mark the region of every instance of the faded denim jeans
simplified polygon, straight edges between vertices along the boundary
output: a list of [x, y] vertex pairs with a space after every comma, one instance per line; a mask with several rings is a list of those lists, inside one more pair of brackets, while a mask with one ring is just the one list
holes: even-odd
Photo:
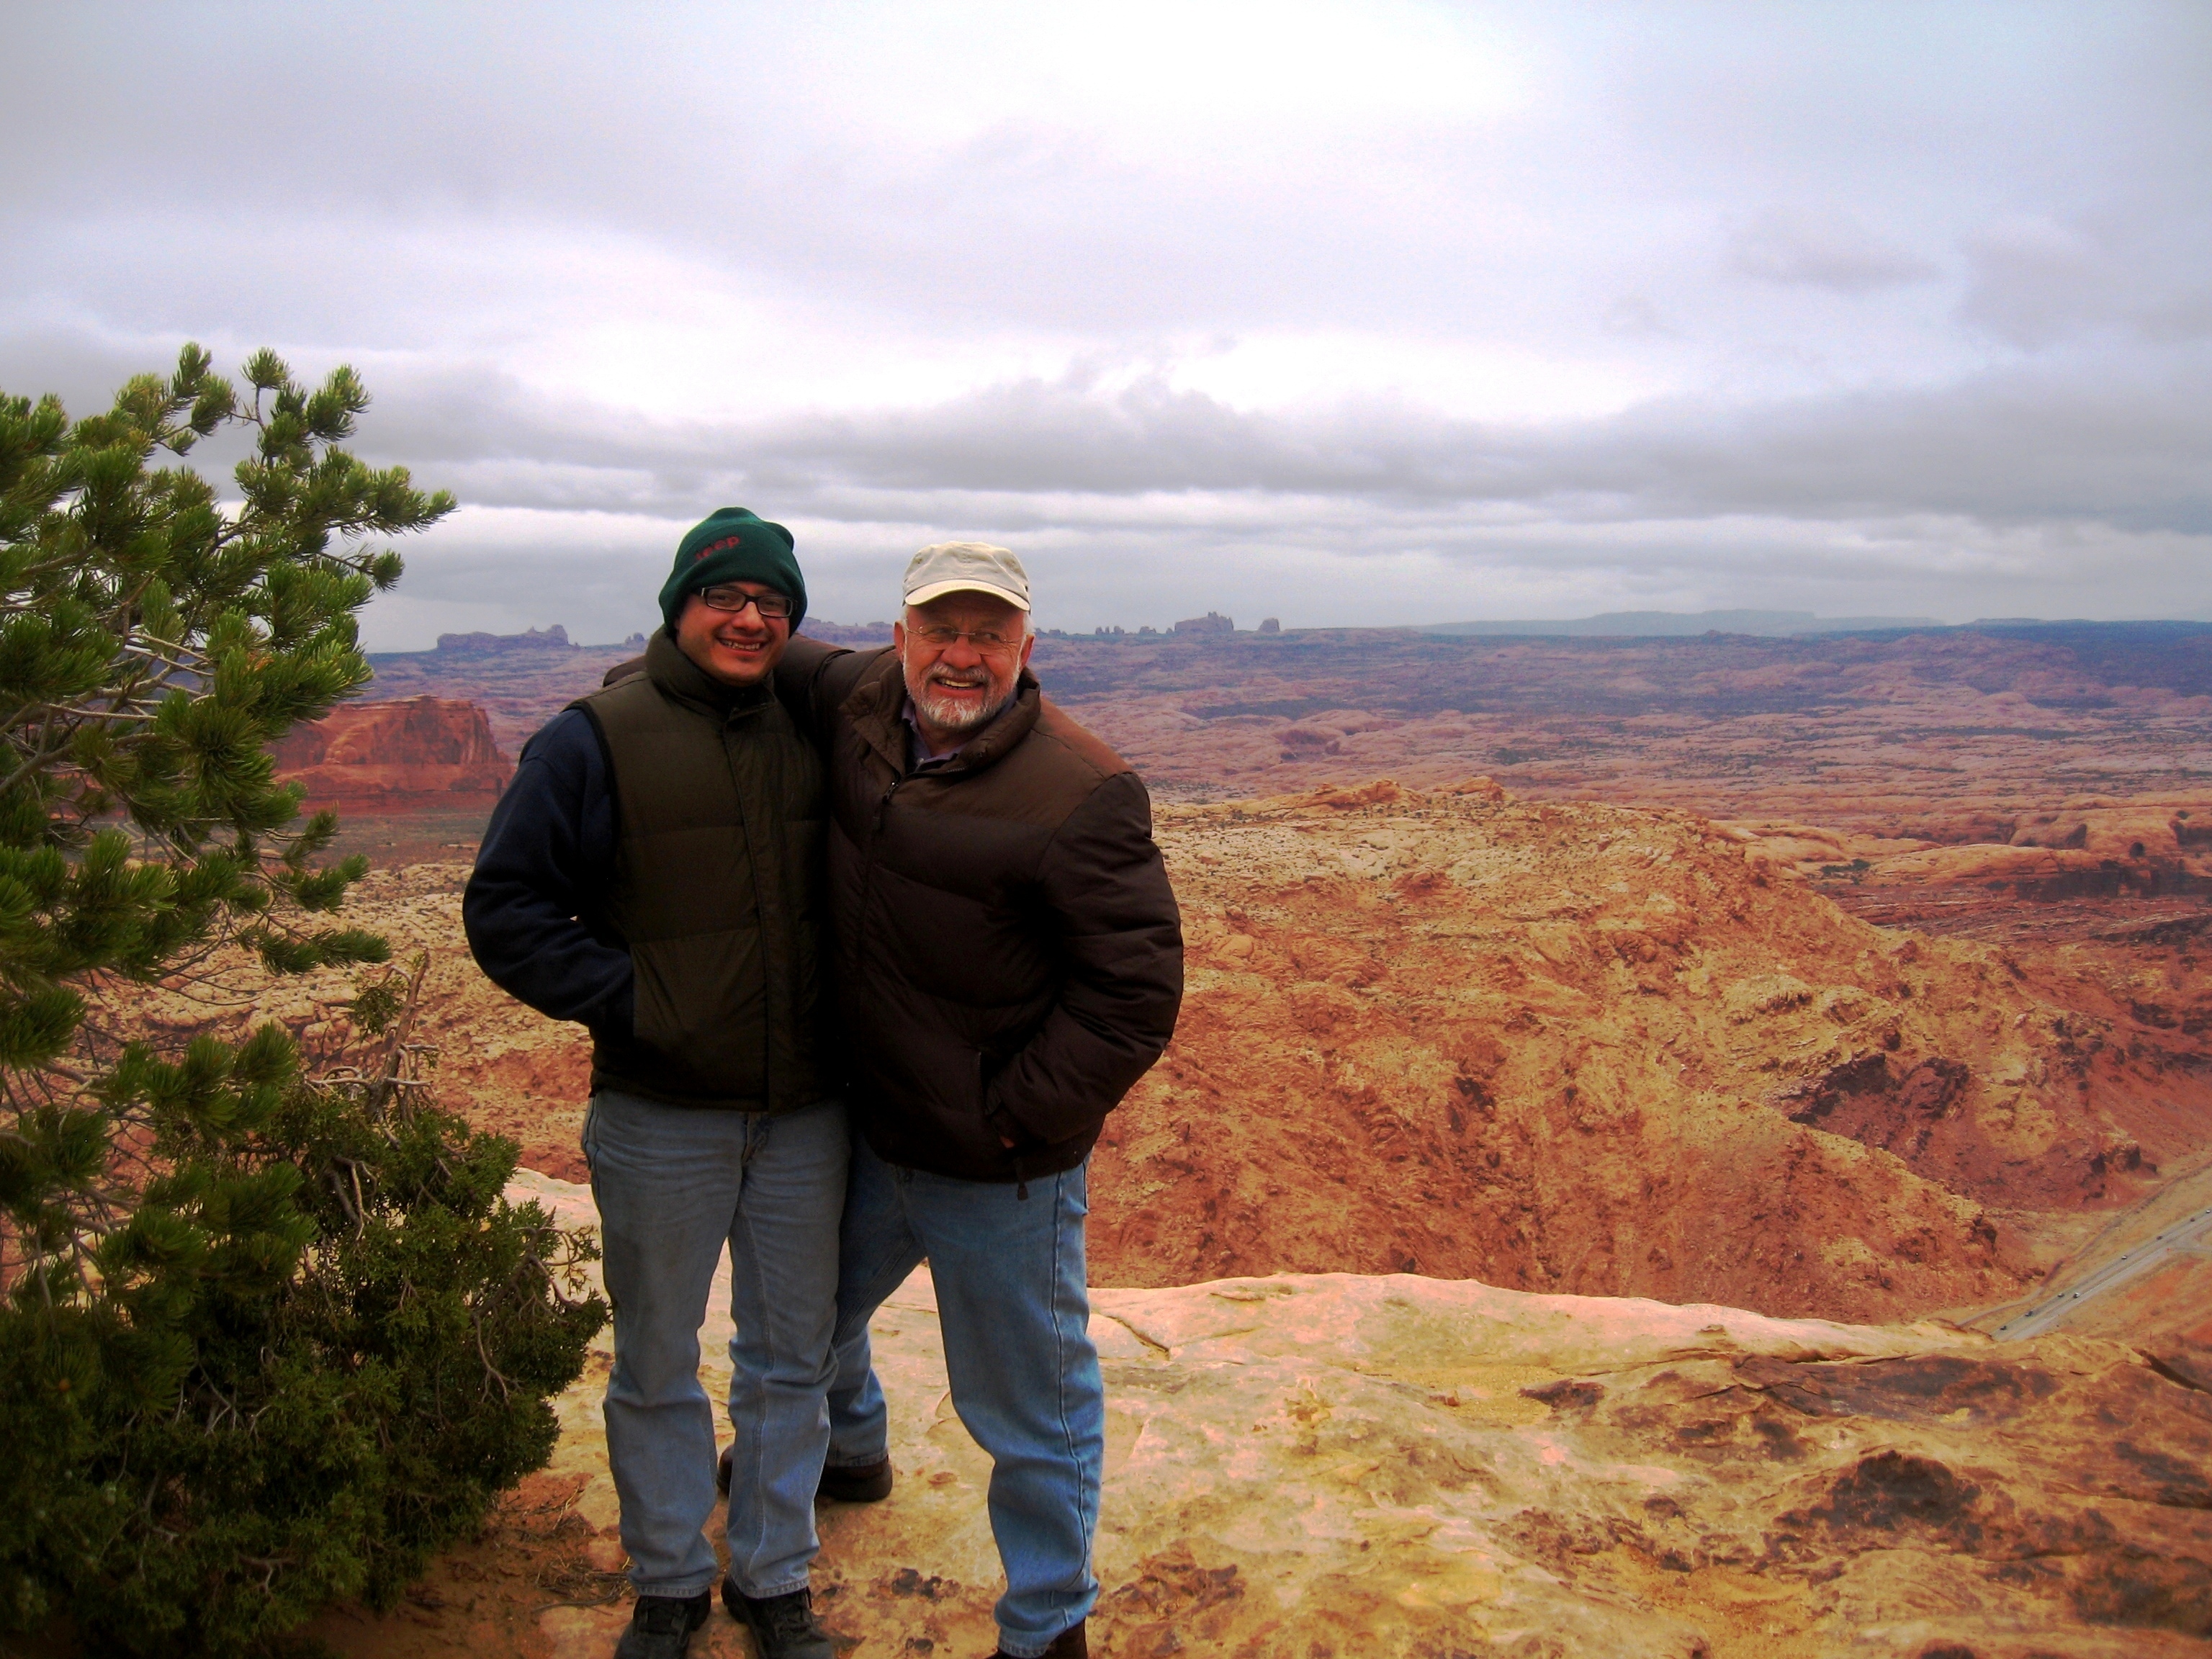
[[714, 1553], [702, 1529], [714, 1504], [716, 1453], [711, 1407], [699, 1378], [699, 1334], [714, 1271], [726, 1243], [732, 1263], [730, 1416], [736, 1447], [726, 1522], [731, 1577], [746, 1595], [768, 1597], [804, 1587], [817, 1547], [812, 1504], [830, 1436], [825, 1397], [830, 1382], [839, 1223], [846, 1185], [849, 1142], [844, 1104], [835, 1100], [776, 1116], [673, 1107], [605, 1091], [591, 1101], [582, 1139], [602, 1224], [605, 1282], [613, 1307], [615, 1361], [604, 1407], [607, 1443], [632, 1582], [639, 1594], [685, 1598], [711, 1588], [718, 1577]]
[[923, 1259], [932, 1267], [952, 1403], [964, 1426], [994, 1462], [988, 1509], [1008, 1585], [994, 1610], [1004, 1653], [1040, 1656], [1057, 1635], [1089, 1614], [1098, 1594], [1090, 1560], [1097, 1522], [1104, 1445], [1104, 1399], [1097, 1353], [1089, 1337], [1085, 1240], [1088, 1167], [1028, 1180], [1025, 1198], [1013, 1184], [961, 1181], [886, 1164], [855, 1136], [843, 1224], [830, 1464], [866, 1466], [888, 1455], [887, 1406], [871, 1364], [868, 1319]]

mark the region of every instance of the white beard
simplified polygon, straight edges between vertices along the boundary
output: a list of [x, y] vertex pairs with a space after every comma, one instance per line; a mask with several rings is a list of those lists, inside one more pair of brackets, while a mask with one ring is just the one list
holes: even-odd
[[908, 691], [919, 713], [930, 725], [953, 735], [964, 737], [980, 730], [1006, 708], [1012, 696], [977, 707], [960, 703], [937, 694], [934, 687], [927, 684], [918, 689], [909, 684]]

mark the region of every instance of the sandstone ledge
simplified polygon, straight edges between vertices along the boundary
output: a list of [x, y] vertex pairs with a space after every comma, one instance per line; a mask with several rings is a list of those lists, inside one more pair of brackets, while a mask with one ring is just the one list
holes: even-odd
[[[1097, 1566], [1108, 1589], [1093, 1627], [1103, 1654], [1653, 1656], [2200, 1655], [2212, 1611], [2212, 1397], [2160, 1376], [2126, 1346], [2069, 1336], [2008, 1345], [1935, 1322], [1892, 1328], [1766, 1317], [1726, 1308], [1506, 1291], [1468, 1281], [1328, 1274], [1097, 1292], [1094, 1327], [1108, 1365], [1110, 1437]], [[983, 1510], [988, 1467], [951, 1412], [927, 1271], [887, 1304], [878, 1322], [878, 1358], [891, 1401], [898, 1490], [878, 1507], [824, 1506], [817, 1596], [846, 1654], [988, 1653], [998, 1572]], [[605, 1350], [559, 1405], [565, 1430], [552, 1473], [573, 1478], [602, 1565], [620, 1563], [598, 1413]], [[541, 1622], [556, 1655], [603, 1655], [627, 1613], [619, 1606], [551, 1608]], [[587, 1192], [526, 1171], [514, 1187], [576, 1222], [591, 1218]], [[749, 1650], [719, 1613], [691, 1650], [719, 1659]], [[727, 1317], [717, 1310], [702, 1332], [711, 1387], [720, 1389]]]

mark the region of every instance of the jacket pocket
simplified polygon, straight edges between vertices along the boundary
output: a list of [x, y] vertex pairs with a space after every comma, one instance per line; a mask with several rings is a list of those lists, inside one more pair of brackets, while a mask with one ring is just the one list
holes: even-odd
[[764, 1092], [767, 1061], [764, 988], [758, 930], [748, 927], [647, 943], [632, 948], [635, 989], [633, 1022], [635, 1044], [677, 1074], [690, 1078], [703, 1093], [754, 1098]]
[[991, 1082], [1004, 1066], [1004, 1061], [987, 1050], [977, 1050], [975, 1063], [975, 1106], [992, 1139], [1004, 1147], [1005, 1141], [1012, 1140], [1015, 1149], [1036, 1140], [1002, 1102], [994, 1102]]

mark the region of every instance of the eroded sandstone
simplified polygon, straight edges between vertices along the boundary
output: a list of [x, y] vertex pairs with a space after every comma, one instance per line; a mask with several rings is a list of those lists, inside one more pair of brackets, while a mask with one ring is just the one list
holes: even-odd
[[[1725, 1307], [1515, 1293], [1468, 1281], [1336, 1274], [1243, 1279], [1169, 1289], [1098, 1291], [1092, 1327], [1107, 1364], [1109, 1414], [1096, 1650], [1123, 1659], [1200, 1652], [1261, 1658], [1468, 1654], [1784, 1659], [1848, 1652], [1994, 1659], [2197, 1654], [2212, 1626], [2212, 1397], [2165, 1377], [2124, 1346], [2070, 1336], [2012, 1345], [1938, 1324], [1882, 1328], [1765, 1317]], [[880, 1506], [824, 1506], [817, 1599], [846, 1650], [865, 1655], [985, 1653], [999, 1574], [983, 1508], [988, 1464], [951, 1413], [926, 1269], [878, 1315], [875, 1351], [890, 1400], [897, 1489]], [[605, 1355], [560, 1404], [565, 1432], [554, 1465], [604, 1566], [621, 1562], [597, 1413]], [[556, 1659], [605, 1652], [627, 1607], [550, 1608], [542, 1620]], [[588, 1196], [540, 1176], [517, 1188], [575, 1220], [589, 1219]], [[728, 1326], [720, 1294], [703, 1334], [711, 1387], [723, 1385]], [[744, 1642], [718, 1613], [693, 1651], [736, 1656]]]
[[[1110, 1121], [1095, 1161], [1094, 1273], [1106, 1284], [1158, 1285], [1274, 1271], [1412, 1271], [1536, 1290], [1727, 1303], [1778, 1314], [1881, 1319], [2008, 1301], [2029, 1293], [2074, 1224], [2130, 1202], [2205, 1143], [2202, 1075], [2126, 1007], [2057, 1003], [1998, 946], [1880, 930], [1847, 915], [1780, 863], [1704, 819], [1601, 805], [1513, 803], [1492, 787], [1428, 795], [1380, 786], [1264, 803], [1163, 809], [1159, 830], [1186, 911], [1190, 984], [1180, 1032], [1166, 1057]], [[444, 1092], [478, 1122], [515, 1138], [532, 1167], [572, 1178], [589, 1061], [584, 1035], [517, 1006], [478, 975], [459, 945], [458, 866], [373, 873], [349, 915], [431, 957], [420, 1036], [439, 1047]], [[256, 987], [235, 1006], [210, 1006], [201, 987], [143, 994], [132, 1018], [171, 1037], [274, 1017], [319, 1042], [350, 987], [337, 974]]]
[[466, 809], [486, 811], [513, 773], [513, 763], [500, 750], [483, 709], [466, 701], [422, 696], [405, 699], [343, 703], [322, 720], [300, 723], [290, 729], [273, 750], [278, 778], [304, 787], [308, 806], [380, 812]]
[[1110, 1281], [1158, 1284], [1233, 1272], [1409, 1269], [1531, 1288], [1730, 1302], [1772, 1312], [1869, 1317], [2003, 1299], [2034, 1272], [2028, 1254], [2010, 1254], [1990, 1208], [2067, 1211], [2126, 1202], [2203, 1139], [2199, 1075], [2124, 1016], [2087, 1015], [2039, 996], [2002, 949], [1875, 929], [1845, 915], [1759, 850], [1688, 815], [1507, 801], [1492, 787], [1425, 795], [1377, 785], [1261, 803], [1163, 809], [1160, 820], [1191, 939], [1189, 994], [1176, 1045], [1112, 1121], [1099, 1155], [1098, 1272]]

